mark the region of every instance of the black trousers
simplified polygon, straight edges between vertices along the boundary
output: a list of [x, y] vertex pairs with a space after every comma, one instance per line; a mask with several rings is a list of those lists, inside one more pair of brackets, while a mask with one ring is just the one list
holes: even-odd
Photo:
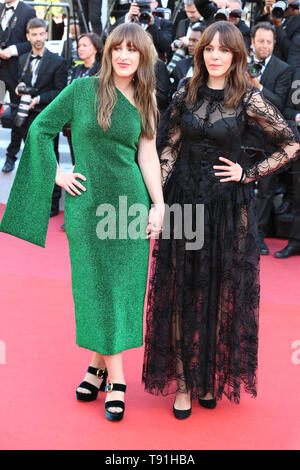
[[[5, 83], [6, 89], [9, 93], [11, 103], [18, 106], [20, 99], [15, 93], [15, 89], [17, 85], [17, 81], [11, 74], [9, 67], [0, 65], [0, 79]], [[12, 160], [16, 160], [18, 158], [16, 156], [20, 150], [21, 143], [22, 139], [22, 134], [19, 128], [14, 126], [11, 131], [11, 141], [8, 147], [7, 146], [6, 157], [10, 157]]]
[[293, 221], [290, 233], [289, 234], [289, 241], [295, 241], [300, 244], [300, 159], [299, 161], [294, 162], [291, 169], [293, 177], [292, 196], [293, 204], [292, 209], [293, 217]]
[[[92, 31], [100, 36], [102, 32], [101, 14], [102, 6], [102, 0], [81, 0], [81, 4], [87, 25], [90, 21], [92, 27]], [[85, 32], [82, 20], [79, 14], [79, 18], [80, 30], [81, 34]], [[75, 0], [74, 4], [76, 5], [76, 0]]]
[[275, 193], [275, 188], [277, 177], [276, 175], [271, 174], [263, 178], [258, 182], [258, 193], [256, 197], [257, 219], [258, 229], [259, 235], [262, 239], [267, 235], [268, 227], [270, 222], [270, 218], [273, 206], [273, 200]]

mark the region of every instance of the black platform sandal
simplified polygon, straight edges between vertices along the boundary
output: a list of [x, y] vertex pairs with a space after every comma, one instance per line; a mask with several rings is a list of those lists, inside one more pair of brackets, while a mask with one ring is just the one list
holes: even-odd
[[[119, 400], [111, 400], [113, 401], [109, 401], [105, 402], [105, 416], [108, 420], [113, 421], [120, 421], [123, 419], [125, 408], [125, 404], [123, 401]], [[105, 388], [106, 393], [107, 392], [117, 391], [124, 392], [124, 394], [126, 390], [126, 386], [125, 384], [121, 384], [109, 382], [108, 383]], [[112, 412], [107, 409], [111, 408], [113, 407], [117, 407], [122, 409], [122, 411], [120, 412]]]
[[81, 382], [77, 388], [83, 388], [87, 389], [90, 393], [86, 393], [76, 390], [76, 396], [77, 400], [81, 401], [90, 402], [96, 400], [98, 395], [98, 391], [105, 391], [106, 382], [108, 375], [107, 369], [98, 369], [89, 365], [87, 372], [96, 376], [100, 379], [103, 378], [99, 388], [89, 382], [85, 381]]
[[216, 408], [217, 404], [215, 396], [214, 398], [205, 400], [200, 398], [198, 400], [200, 405], [205, 408], [209, 409], [213, 409]]

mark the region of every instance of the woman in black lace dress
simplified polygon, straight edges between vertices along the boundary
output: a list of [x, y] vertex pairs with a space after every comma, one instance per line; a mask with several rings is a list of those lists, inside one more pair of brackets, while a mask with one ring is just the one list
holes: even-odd
[[[279, 113], [249, 81], [247, 74], [246, 52], [241, 33], [233, 24], [221, 21], [213, 24], [205, 30], [196, 49], [194, 76], [176, 94], [167, 112], [162, 119], [158, 142], [163, 176], [165, 204], [178, 206], [170, 220], [170, 237], [163, 232], [154, 247], [149, 291], [143, 379], [147, 391], [154, 394], [176, 393], [173, 410], [177, 419], [190, 416], [192, 399], [197, 398], [202, 406], [213, 409], [224, 394], [229, 400], [239, 403], [241, 388], [255, 397], [257, 390], [258, 315], [259, 307], [259, 247], [257, 234], [254, 195], [252, 182], [280, 168], [299, 154], [297, 138]], [[248, 126], [255, 126], [264, 133], [264, 137], [274, 149], [265, 160], [242, 167], [239, 163], [241, 145]], [[197, 248], [197, 227], [203, 229], [204, 245]], [[193, 226], [189, 228], [190, 220], [183, 215], [188, 206], [192, 213]], [[199, 223], [199, 207], [204, 207], [204, 224]], [[195, 231], [194, 239], [190, 239], [191, 228]], [[183, 235], [177, 234], [180, 223]]]

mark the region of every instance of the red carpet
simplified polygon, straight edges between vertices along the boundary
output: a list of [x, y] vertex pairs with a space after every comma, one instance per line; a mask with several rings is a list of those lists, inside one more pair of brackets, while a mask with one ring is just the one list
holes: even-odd
[[[143, 348], [124, 352], [124, 363], [128, 386], [125, 419], [120, 423], [109, 423], [104, 416], [104, 393], [93, 403], [78, 403], [75, 398], [75, 389], [83, 377], [91, 356], [90, 352], [75, 345], [75, 327], [67, 240], [64, 232], [59, 229], [64, 220], [62, 213], [50, 220], [46, 250], [5, 234], [0, 233], [0, 372], [1, 376], [0, 399], [0, 449], [107, 449], [112, 450], [133, 449], [159, 450], [230, 449], [300, 449], [300, 257], [280, 261], [271, 256], [262, 257], [261, 267], [262, 295], [260, 329], [258, 398], [252, 399], [243, 393], [240, 405], [234, 405], [223, 399], [215, 410], [204, 410], [194, 401], [192, 416], [184, 422], [175, 420], [172, 414], [173, 397], [155, 397], [144, 392], [141, 380]], [[272, 253], [286, 244], [284, 240], [266, 240]], [[5, 207], [0, 204], [0, 218]]]

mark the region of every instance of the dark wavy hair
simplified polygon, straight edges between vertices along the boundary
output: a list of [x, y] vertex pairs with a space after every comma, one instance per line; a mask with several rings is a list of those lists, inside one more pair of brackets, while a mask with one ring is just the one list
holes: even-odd
[[244, 93], [252, 87], [247, 74], [247, 51], [242, 34], [236, 26], [226, 21], [217, 21], [206, 28], [202, 34], [195, 50], [194, 63], [194, 74], [189, 84], [189, 88], [187, 96], [187, 102], [195, 103], [197, 99], [197, 92], [199, 87], [207, 84], [209, 76], [204, 60], [203, 53], [205, 47], [211, 43], [216, 33], [219, 33], [219, 38], [221, 45], [229, 49], [233, 54], [232, 62], [226, 74], [224, 96], [225, 105], [229, 107], [236, 107], [239, 103]]

